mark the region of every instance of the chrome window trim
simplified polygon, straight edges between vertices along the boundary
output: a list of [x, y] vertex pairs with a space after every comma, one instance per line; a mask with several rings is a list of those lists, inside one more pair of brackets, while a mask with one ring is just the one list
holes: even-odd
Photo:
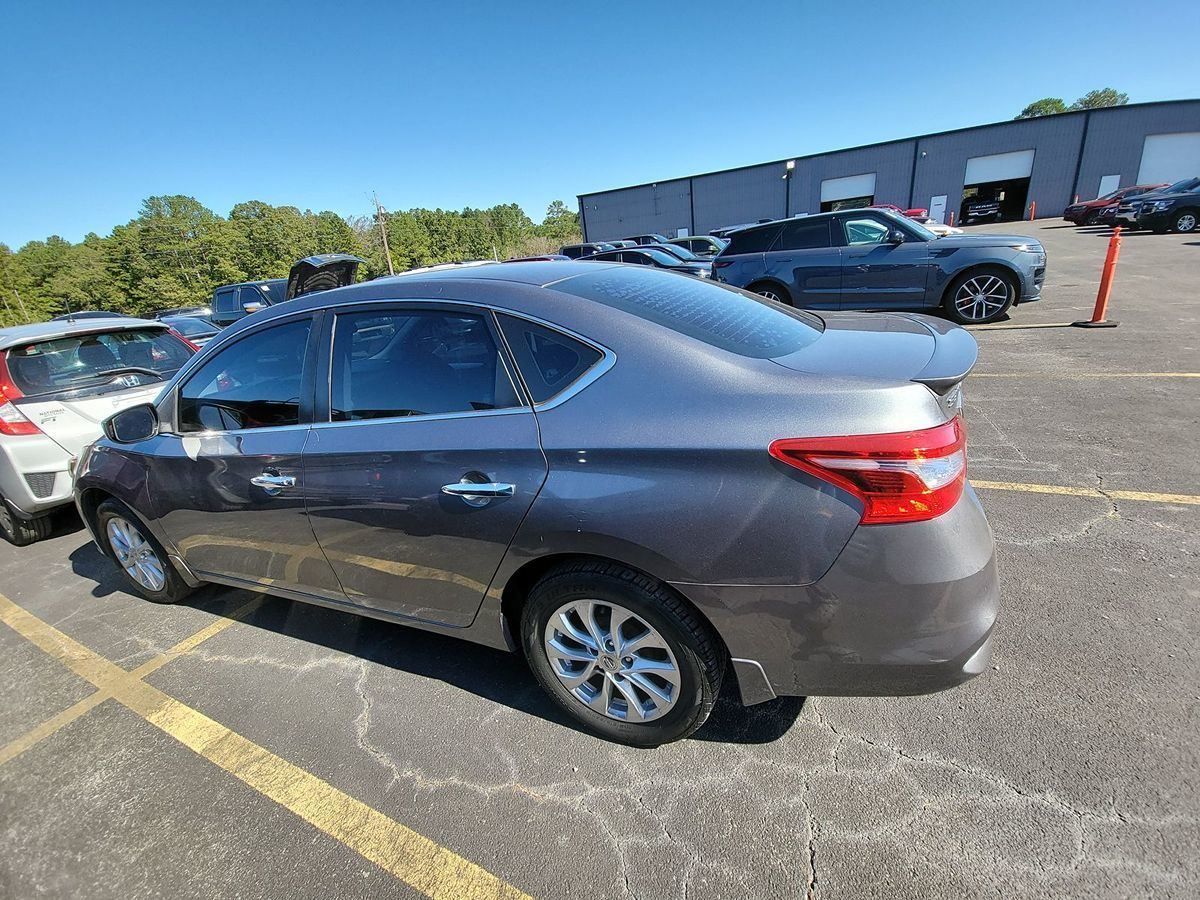
[[392, 424], [412, 422], [421, 422], [452, 419], [521, 414], [528, 415], [532, 414], [531, 408], [527, 405], [491, 410], [475, 410], [446, 413], [436, 413], [407, 416], [380, 417], [376, 418], [315, 422], [310, 427], [320, 430], [350, 426], [363, 426], [375, 424]]

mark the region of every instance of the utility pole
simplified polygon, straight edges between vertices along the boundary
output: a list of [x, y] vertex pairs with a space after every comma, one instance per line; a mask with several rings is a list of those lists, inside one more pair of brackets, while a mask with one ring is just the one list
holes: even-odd
[[395, 274], [386, 232], [384, 214], [383, 208], [380, 204], [376, 193], [372, 192], [377, 213], [377, 220], [381, 234], [383, 246], [385, 253], [388, 267], [389, 275]]
[[14, 287], [13, 292], [22, 311], [26, 325], [30, 322], [28, 312], [23, 301], [20, 297], [19, 293]]

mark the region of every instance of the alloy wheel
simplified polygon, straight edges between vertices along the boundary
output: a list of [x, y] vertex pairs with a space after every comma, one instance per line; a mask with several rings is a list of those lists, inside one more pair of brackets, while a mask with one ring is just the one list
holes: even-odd
[[154, 548], [134, 525], [122, 517], [109, 518], [106, 528], [110, 545], [119, 563], [125, 571], [135, 582], [148, 590], [155, 592], [161, 591], [165, 587], [166, 579], [163, 563], [159, 558]]
[[776, 292], [769, 288], [763, 288], [757, 292], [759, 295], [769, 300], [776, 302], [783, 303], [783, 299]]
[[1185, 233], [1190, 232], [1196, 228], [1197, 220], [1195, 214], [1189, 213], [1185, 213], [1178, 217], [1175, 228], [1178, 232]]
[[1010, 286], [1000, 277], [993, 275], [978, 275], [964, 282], [957, 290], [954, 300], [955, 310], [966, 320], [981, 321], [999, 312], [1009, 300]]
[[661, 634], [640, 616], [618, 605], [583, 598], [561, 606], [549, 619], [544, 630], [544, 648], [552, 669], [562, 684], [579, 702], [611, 719], [634, 723], [648, 722], [662, 717], [673, 708], [681, 693], [680, 670], [674, 654]]

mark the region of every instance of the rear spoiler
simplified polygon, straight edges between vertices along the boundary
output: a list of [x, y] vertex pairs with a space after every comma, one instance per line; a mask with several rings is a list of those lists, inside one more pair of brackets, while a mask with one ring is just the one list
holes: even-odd
[[934, 353], [924, 367], [910, 380], [923, 384], [939, 395], [945, 394], [966, 377], [975, 366], [978, 356], [978, 346], [976, 340], [967, 330], [946, 321], [925, 316], [914, 315], [908, 317], [926, 327], [935, 337]]

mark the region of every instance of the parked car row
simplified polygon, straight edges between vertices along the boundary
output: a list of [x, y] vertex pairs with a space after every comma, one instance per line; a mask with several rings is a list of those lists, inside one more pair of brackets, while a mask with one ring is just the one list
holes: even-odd
[[1200, 178], [1194, 177], [1171, 184], [1156, 184], [1136, 185], [1119, 189], [1094, 200], [1072, 204], [1064, 211], [1064, 219], [1078, 225], [1103, 225], [1130, 230], [1150, 230], [1156, 233], [1193, 233], [1200, 225]]
[[677, 249], [682, 249], [690, 253], [689, 261], [695, 258], [712, 258], [728, 245], [728, 241], [712, 235], [697, 235], [673, 238], [669, 238], [657, 233], [630, 236], [626, 239], [597, 242], [589, 242], [567, 245], [560, 248], [559, 254], [571, 259], [580, 259], [617, 250], [643, 246], [652, 246], [672, 252]]
[[[728, 675], [747, 705], [786, 695], [898, 695], [945, 690], [988, 669], [998, 594], [992, 535], [967, 478], [961, 385], [977, 359], [974, 338], [948, 322], [909, 314], [808, 313], [705, 278], [680, 277], [655, 265], [617, 265], [594, 259], [452, 266], [363, 283], [245, 314], [196, 355], [160, 322], [54, 323], [4, 338], [5, 388], [19, 389], [0, 411], [4, 425], [31, 428], [0, 443], [5, 454], [26, 459], [15, 443], [52, 444], [55, 493], [71, 489], [86, 527], [131, 590], [155, 602], [174, 603], [205, 582], [258, 590], [523, 653], [548, 696], [583, 726], [611, 740], [648, 747], [685, 737], [704, 724]], [[790, 229], [826, 230], [827, 272], [810, 280], [813, 291], [839, 283], [842, 266], [921, 268], [932, 243], [912, 220], [880, 210], [862, 210], [749, 228], [717, 257], [727, 273], [781, 252], [803, 265]], [[988, 249], [1002, 264], [1031, 247]], [[669, 257], [662, 244], [615, 250]], [[982, 257], [970, 240], [948, 255]]]

